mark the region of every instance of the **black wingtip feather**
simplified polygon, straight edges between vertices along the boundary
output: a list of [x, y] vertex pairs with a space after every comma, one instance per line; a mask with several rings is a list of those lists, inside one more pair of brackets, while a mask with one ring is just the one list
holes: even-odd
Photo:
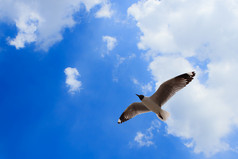
[[120, 124], [128, 120], [129, 120], [129, 119], [125, 117], [124, 113], [123, 112], [119, 119], [121, 121], [119, 122], [118, 120], [118, 124]]
[[197, 74], [194, 72], [194, 71], [190, 73], [192, 74], [188, 73], [185, 73], [176, 77], [177, 78], [182, 78], [186, 80], [186, 84], [189, 84], [193, 79], [193, 77]]

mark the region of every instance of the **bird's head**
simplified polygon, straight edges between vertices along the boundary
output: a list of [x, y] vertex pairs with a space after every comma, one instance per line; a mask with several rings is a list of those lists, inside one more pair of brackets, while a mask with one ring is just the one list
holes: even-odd
[[139, 100], [143, 100], [144, 96], [145, 95], [141, 95], [135, 94], [141, 99]]

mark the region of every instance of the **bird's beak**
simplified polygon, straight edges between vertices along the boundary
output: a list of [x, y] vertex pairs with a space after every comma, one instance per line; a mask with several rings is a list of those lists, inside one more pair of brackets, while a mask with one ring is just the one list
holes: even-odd
[[139, 95], [137, 93], [136, 95], [139, 97]]

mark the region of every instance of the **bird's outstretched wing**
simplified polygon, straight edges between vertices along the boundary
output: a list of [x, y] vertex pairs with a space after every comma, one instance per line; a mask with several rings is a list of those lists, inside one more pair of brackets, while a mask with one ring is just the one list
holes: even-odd
[[157, 91], [150, 97], [154, 102], [160, 106], [160, 107], [170, 99], [175, 93], [183, 88], [192, 81], [194, 76], [195, 76], [195, 72], [188, 72], [190, 73], [185, 73], [175, 77], [161, 84]]
[[150, 112], [150, 110], [141, 102], [137, 102], [133, 103], [127, 107], [127, 109], [123, 112], [118, 121], [118, 124], [122, 123], [136, 116], [137, 115], [148, 112]]

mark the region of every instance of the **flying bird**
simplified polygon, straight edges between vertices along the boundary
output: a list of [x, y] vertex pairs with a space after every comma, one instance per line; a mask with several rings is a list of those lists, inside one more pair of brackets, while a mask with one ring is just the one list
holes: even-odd
[[135, 102], [128, 106], [126, 110], [123, 112], [118, 121], [118, 124], [122, 123], [140, 114], [150, 112], [154, 112], [160, 120], [165, 121], [167, 120], [169, 116], [169, 112], [166, 111], [160, 108], [174, 95], [174, 94], [183, 88], [192, 81], [194, 76], [195, 76], [195, 72], [188, 72], [190, 73], [185, 73], [177, 76], [162, 83], [158, 89], [152, 96], [148, 97], [141, 95], [136, 94], [142, 102]]

